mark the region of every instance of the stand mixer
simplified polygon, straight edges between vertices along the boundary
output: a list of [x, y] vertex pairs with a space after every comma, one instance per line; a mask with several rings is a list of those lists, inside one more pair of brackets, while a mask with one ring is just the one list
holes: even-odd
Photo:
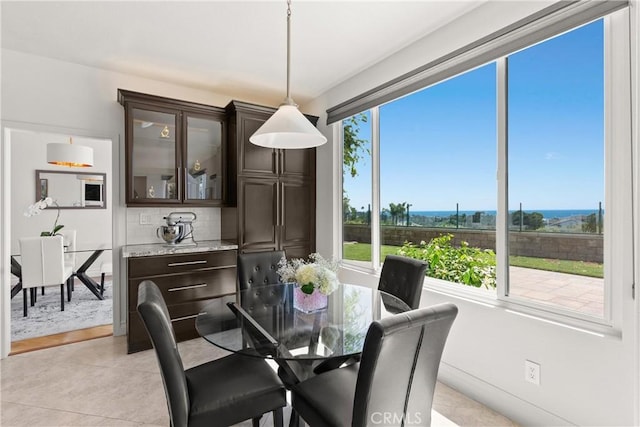
[[197, 218], [196, 214], [192, 212], [172, 212], [168, 215], [162, 218], [166, 220], [167, 225], [163, 225], [157, 228], [156, 235], [165, 241], [168, 246], [188, 246], [197, 245], [193, 237], [193, 226], [192, 224]]

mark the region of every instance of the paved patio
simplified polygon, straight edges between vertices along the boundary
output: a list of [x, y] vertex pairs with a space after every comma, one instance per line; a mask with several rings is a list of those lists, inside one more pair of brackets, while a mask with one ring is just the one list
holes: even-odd
[[586, 314], [600, 317], [604, 317], [604, 279], [561, 273], [518, 267], [510, 267], [510, 290], [512, 296], [524, 297], [544, 303], [553, 305]]
[[[539, 302], [597, 317], [604, 317], [604, 279], [519, 267], [510, 267], [510, 281], [511, 295], [517, 297], [524, 297]], [[359, 264], [364, 268], [370, 267], [370, 263], [350, 260], [348, 263]]]

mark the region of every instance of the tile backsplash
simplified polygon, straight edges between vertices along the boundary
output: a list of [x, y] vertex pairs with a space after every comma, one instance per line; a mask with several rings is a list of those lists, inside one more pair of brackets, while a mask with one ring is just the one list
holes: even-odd
[[[193, 225], [194, 230], [193, 234], [196, 241], [213, 240], [219, 240], [221, 235], [221, 212], [220, 208], [203, 208], [175, 207], [171, 208], [165, 207], [157, 208], [127, 208], [127, 218], [126, 245], [136, 244], [163, 243], [161, 239], [157, 237], [156, 232], [157, 228], [162, 225], [166, 225], [166, 221], [162, 218], [172, 212], [183, 212], [187, 211], [196, 213], [197, 218]], [[140, 224], [141, 220], [141, 216], [149, 220], [150, 224]]]

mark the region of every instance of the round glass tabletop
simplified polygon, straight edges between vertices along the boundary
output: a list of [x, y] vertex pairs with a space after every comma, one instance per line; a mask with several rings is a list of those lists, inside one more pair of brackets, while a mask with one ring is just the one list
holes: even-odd
[[196, 328], [200, 335], [211, 343], [225, 350], [250, 354], [260, 357], [284, 360], [303, 359], [320, 360], [342, 356], [356, 355], [361, 353], [367, 331], [373, 321], [411, 309], [403, 301], [387, 293], [366, 287], [342, 283], [334, 292], [324, 298], [322, 294], [310, 296], [304, 294], [293, 284], [278, 284], [252, 288], [239, 293], [239, 301], [225, 304], [223, 298], [208, 304], [196, 319]]

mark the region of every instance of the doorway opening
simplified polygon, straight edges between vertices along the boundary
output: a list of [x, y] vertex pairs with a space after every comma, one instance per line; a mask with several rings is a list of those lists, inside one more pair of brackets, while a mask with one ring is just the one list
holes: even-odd
[[[9, 252], [11, 257], [10, 310], [11, 354], [104, 336], [113, 333], [113, 219], [113, 187], [112, 140], [48, 132], [10, 129], [8, 140], [10, 155], [10, 197], [8, 205], [10, 220]], [[36, 287], [34, 291], [22, 290], [22, 264], [33, 265], [22, 259], [21, 239], [41, 236], [48, 233], [62, 236], [64, 248], [64, 264], [72, 267], [72, 286], [64, 286], [64, 312], [62, 309], [60, 286]], [[71, 136], [74, 144], [90, 147], [94, 150], [94, 166], [89, 168], [64, 167], [47, 164], [47, 143], [68, 143]], [[101, 186], [101, 203], [85, 203], [87, 183]], [[36, 204], [46, 197], [50, 198], [44, 206]]]

